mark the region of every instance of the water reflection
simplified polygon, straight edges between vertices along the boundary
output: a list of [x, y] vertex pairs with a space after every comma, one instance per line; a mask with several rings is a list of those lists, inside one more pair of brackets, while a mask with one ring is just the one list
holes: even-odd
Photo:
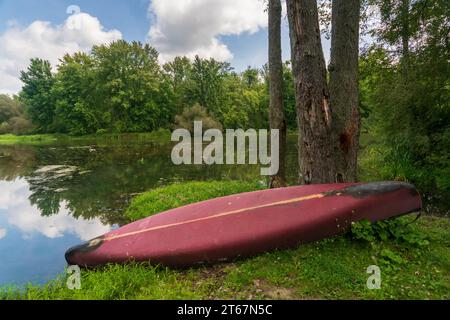
[[41, 210], [27, 199], [33, 196], [28, 183], [25, 179], [19, 178], [13, 181], [0, 181], [0, 254], [2, 262], [0, 266], [0, 284], [22, 284], [32, 281], [40, 283], [52, 278], [63, 270], [65, 264], [64, 253], [67, 247], [75, 244], [81, 241], [85, 241], [111, 230], [112, 226], [105, 224], [99, 219], [77, 219], [73, 217], [64, 202], [60, 203], [58, 212], [50, 216], [41, 215]]
[[[23, 284], [31, 281], [42, 283], [62, 272], [65, 266], [64, 252], [69, 247], [102, 234], [117, 226], [128, 222], [123, 215], [123, 210], [133, 196], [153, 188], [175, 181], [221, 179], [250, 180], [261, 179], [259, 166], [176, 166], [172, 164], [170, 157], [172, 145], [145, 142], [123, 141], [119, 143], [85, 145], [74, 143], [67, 145], [37, 146], [0, 146], [0, 260], [0, 286], [6, 284]], [[288, 162], [292, 167], [296, 168], [295, 138], [289, 147]], [[296, 180], [296, 170], [288, 170], [292, 181]]]
[[[73, 217], [64, 202], [60, 203], [58, 212], [50, 216], [41, 215], [40, 209], [27, 200], [32, 193], [27, 182], [21, 179], [11, 182], [0, 182], [0, 190], [2, 190], [0, 198], [0, 212], [2, 212], [2, 220], [10, 227], [14, 227], [21, 231], [23, 239], [31, 239], [35, 233], [51, 239], [60, 238], [69, 233], [76, 235], [81, 240], [87, 240], [111, 230], [111, 226], [103, 223], [98, 219], [87, 220], [82, 218], [78, 219]], [[3, 239], [7, 234], [7, 229], [2, 227], [3, 233]]]

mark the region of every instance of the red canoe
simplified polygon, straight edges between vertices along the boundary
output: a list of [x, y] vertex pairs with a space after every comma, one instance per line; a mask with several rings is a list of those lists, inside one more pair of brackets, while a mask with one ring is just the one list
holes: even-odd
[[120, 263], [128, 261], [145, 261], [171, 267], [184, 267], [207, 263], [221, 262], [240, 257], [246, 257], [273, 250], [287, 248], [341, 234], [348, 230], [352, 222], [363, 220], [377, 221], [396, 217], [420, 210], [422, 206], [421, 199], [417, 191], [412, 185], [399, 182], [382, 182], [367, 184], [339, 184], [302, 186], [240, 194], [211, 200], [171, 210], [130, 224], [67, 251], [66, 259], [69, 264], [92, 267], [109, 263]]

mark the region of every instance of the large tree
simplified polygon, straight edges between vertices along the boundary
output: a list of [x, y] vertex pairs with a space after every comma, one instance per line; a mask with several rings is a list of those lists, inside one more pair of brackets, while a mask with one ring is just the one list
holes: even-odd
[[99, 126], [101, 118], [101, 110], [94, 107], [95, 103], [95, 93], [97, 85], [93, 69], [94, 61], [88, 54], [82, 53], [77, 53], [73, 55], [66, 55], [61, 59], [61, 63], [58, 67], [58, 71], [53, 91], [56, 101], [56, 115], [58, 127], [56, 128], [58, 132], [69, 133], [69, 134], [78, 135], [95, 133]]
[[333, 0], [332, 17], [332, 32], [331, 61], [329, 66], [330, 88], [330, 104], [333, 115], [333, 123], [332, 121], [334, 148], [334, 155], [336, 170], [336, 182], [352, 182], [357, 180], [357, 163], [359, 144], [360, 125], [359, 104], [359, 40], [360, 18], [360, 0]]
[[155, 130], [168, 122], [167, 116], [169, 112], [164, 109], [165, 105], [159, 101], [160, 96], [161, 72], [158, 62], [158, 52], [149, 45], [138, 42], [127, 43], [121, 39], [108, 45], [94, 46], [92, 56], [95, 62], [95, 75], [98, 86], [96, 93], [98, 102], [104, 113], [101, 120], [110, 128], [103, 128], [115, 132], [138, 132]]
[[[425, 9], [435, 6], [426, 0], [371, 0], [370, 3], [378, 7], [381, 19], [379, 25], [372, 30], [372, 34], [376, 37], [386, 42], [400, 58], [403, 74], [405, 77], [409, 69], [410, 57], [410, 46], [411, 38], [415, 32], [420, 30], [420, 26], [425, 17], [421, 14], [427, 10]], [[416, 17], [412, 12], [412, 9], [416, 9], [418, 14]], [[434, 1], [438, 3], [442, 1]]]
[[300, 182], [305, 184], [329, 182], [335, 181], [334, 144], [331, 138], [332, 126], [332, 113], [330, 108], [329, 93], [327, 81], [327, 71], [322, 47], [317, 4], [315, 0], [287, 0], [288, 14], [291, 38], [292, 60], [296, 97], [297, 113], [299, 129], [299, 150]]
[[168, 85], [173, 107], [172, 108], [174, 113], [178, 114], [182, 113], [185, 108], [191, 107], [187, 91], [189, 88], [192, 71], [192, 64], [190, 60], [186, 57], [177, 57], [172, 61], [164, 64], [163, 68], [163, 72], [164, 80]]
[[268, 12], [269, 20], [269, 68], [270, 106], [270, 121], [271, 129], [279, 130], [279, 170], [277, 174], [271, 177], [270, 182], [270, 188], [286, 187], [285, 165], [286, 153], [286, 125], [283, 102], [283, 68], [281, 42], [281, 26], [282, 8], [280, 0], [269, 0]]
[[22, 71], [20, 78], [24, 85], [20, 94], [20, 99], [27, 107], [27, 111], [32, 122], [36, 125], [39, 132], [54, 132], [53, 123], [55, 111], [54, 99], [51, 92], [55, 79], [52, 73], [50, 62], [40, 59], [31, 59], [31, 63], [26, 71]]

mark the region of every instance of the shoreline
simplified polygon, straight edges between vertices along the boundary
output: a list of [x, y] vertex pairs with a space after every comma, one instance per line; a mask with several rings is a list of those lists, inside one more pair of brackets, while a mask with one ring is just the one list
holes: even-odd
[[[0, 299], [167, 299], [171, 300], [188, 299], [391, 299], [449, 299], [450, 250], [448, 241], [450, 219], [427, 215], [411, 226], [410, 235], [423, 237], [428, 244], [401, 241], [394, 239], [367, 241], [352, 238], [348, 235], [326, 239], [318, 242], [302, 245], [295, 249], [272, 252], [226, 264], [183, 270], [175, 270], [144, 264], [111, 265], [91, 270], [82, 270], [82, 290], [70, 290], [66, 288], [64, 275], [43, 285], [27, 285], [23, 294], [10, 287], [0, 288]], [[262, 189], [258, 183], [229, 181], [179, 183], [152, 190], [136, 197], [125, 211], [126, 217], [134, 221], [149, 215], [183, 205], [225, 195]], [[374, 263], [381, 266], [384, 283], [381, 290], [368, 290], [365, 285], [367, 279], [366, 268]], [[402, 217], [405, 225], [412, 217]]]

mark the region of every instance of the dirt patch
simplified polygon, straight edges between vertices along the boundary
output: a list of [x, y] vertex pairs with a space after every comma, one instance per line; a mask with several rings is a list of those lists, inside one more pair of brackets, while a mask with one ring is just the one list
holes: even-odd
[[224, 286], [223, 282], [226, 277], [232, 270], [236, 268], [236, 264], [230, 263], [206, 267], [198, 269], [197, 280], [195, 284], [198, 288], [207, 285], [209, 293], [209, 298], [213, 300], [225, 296], [234, 297], [239, 296], [250, 300], [255, 299], [286, 300], [293, 300], [298, 299], [295, 293], [295, 289], [270, 284], [267, 280], [254, 279], [253, 283], [243, 288], [238, 292], [231, 288]]
[[276, 300], [292, 300], [296, 299], [294, 289], [282, 287], [270, 284], [264, 280], [253, 280], [253, 288], [255, 289], [256, 293], [262, 295], [266, 298]]
[[232, 264], [218, 264], [211, 266], [203, 267], [199, 269], [199, 276], [200, 280], [220, 279], [226, 276], [228, 272], [232, 269], [234, 265]]

